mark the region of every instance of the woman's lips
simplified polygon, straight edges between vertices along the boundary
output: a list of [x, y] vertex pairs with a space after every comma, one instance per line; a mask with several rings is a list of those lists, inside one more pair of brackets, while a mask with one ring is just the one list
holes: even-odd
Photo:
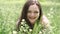
[[35, 17], [28, 17], [31, 19], [35, 19]]

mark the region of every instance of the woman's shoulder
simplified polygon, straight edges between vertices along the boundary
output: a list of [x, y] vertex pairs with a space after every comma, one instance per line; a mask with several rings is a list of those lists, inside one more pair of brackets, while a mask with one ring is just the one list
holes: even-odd
[[42, 22], [47, 23], [49, 23], [49, 21], [47, 17], [48, 16], [43, 15], [42, 18]]
[[44, 27], [48, 27], [50, 24], [50, 22], [48, 18], [44, 15], [42, 17], [42, 24]]

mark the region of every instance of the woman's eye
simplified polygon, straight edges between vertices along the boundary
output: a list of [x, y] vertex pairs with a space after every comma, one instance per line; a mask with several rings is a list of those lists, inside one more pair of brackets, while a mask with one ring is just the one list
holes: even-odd
[[31, 11], [28, 11], [28, 13], [31, 13]]
[[33, 12], [36, 13], [38, 13], [38, 11]]

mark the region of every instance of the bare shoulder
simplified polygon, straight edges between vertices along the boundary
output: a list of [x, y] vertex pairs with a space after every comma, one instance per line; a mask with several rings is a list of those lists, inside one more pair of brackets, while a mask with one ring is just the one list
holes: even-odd
[[47, 23], [45, 24], [49, 23], [49, 20], [48, 19], [44, 14], [42, 17], [42, 22]]
[[42, 18], [42, 24], [44, 28], [50, 30], [48, 31], [52, 31], [52, 29], [49, 19], [48, 20], [47, 16], [43, 15]]
[[42, 24], [45, 25], [43, 26], [50, 25], [50, 22], [48, 18], [44, 15], [42, 17]]

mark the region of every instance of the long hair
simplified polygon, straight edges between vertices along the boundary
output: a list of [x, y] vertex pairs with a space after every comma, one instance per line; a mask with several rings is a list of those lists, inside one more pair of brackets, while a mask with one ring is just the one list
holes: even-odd
[[39, 10], [40, 11], [38, 20], [40, 20], [42, 16], [42, 9], [40, 3], [38, 1], [34, 1], [30, 0], [32, 1], [27, 1], [24, 5], [24, 7], [23, 7], [21, 15], [18, 21], [17, 28], [17, 30], [19, 30], [19, 26], [22, 20], [22, 19], [26, 19], [25, 20], [30, 27], [32, 30], [33, 28], [33, 24], [32, 26], [30, 22], [27, 18], [27, 13], [30, 6], [36, 4], [38, 6]]

